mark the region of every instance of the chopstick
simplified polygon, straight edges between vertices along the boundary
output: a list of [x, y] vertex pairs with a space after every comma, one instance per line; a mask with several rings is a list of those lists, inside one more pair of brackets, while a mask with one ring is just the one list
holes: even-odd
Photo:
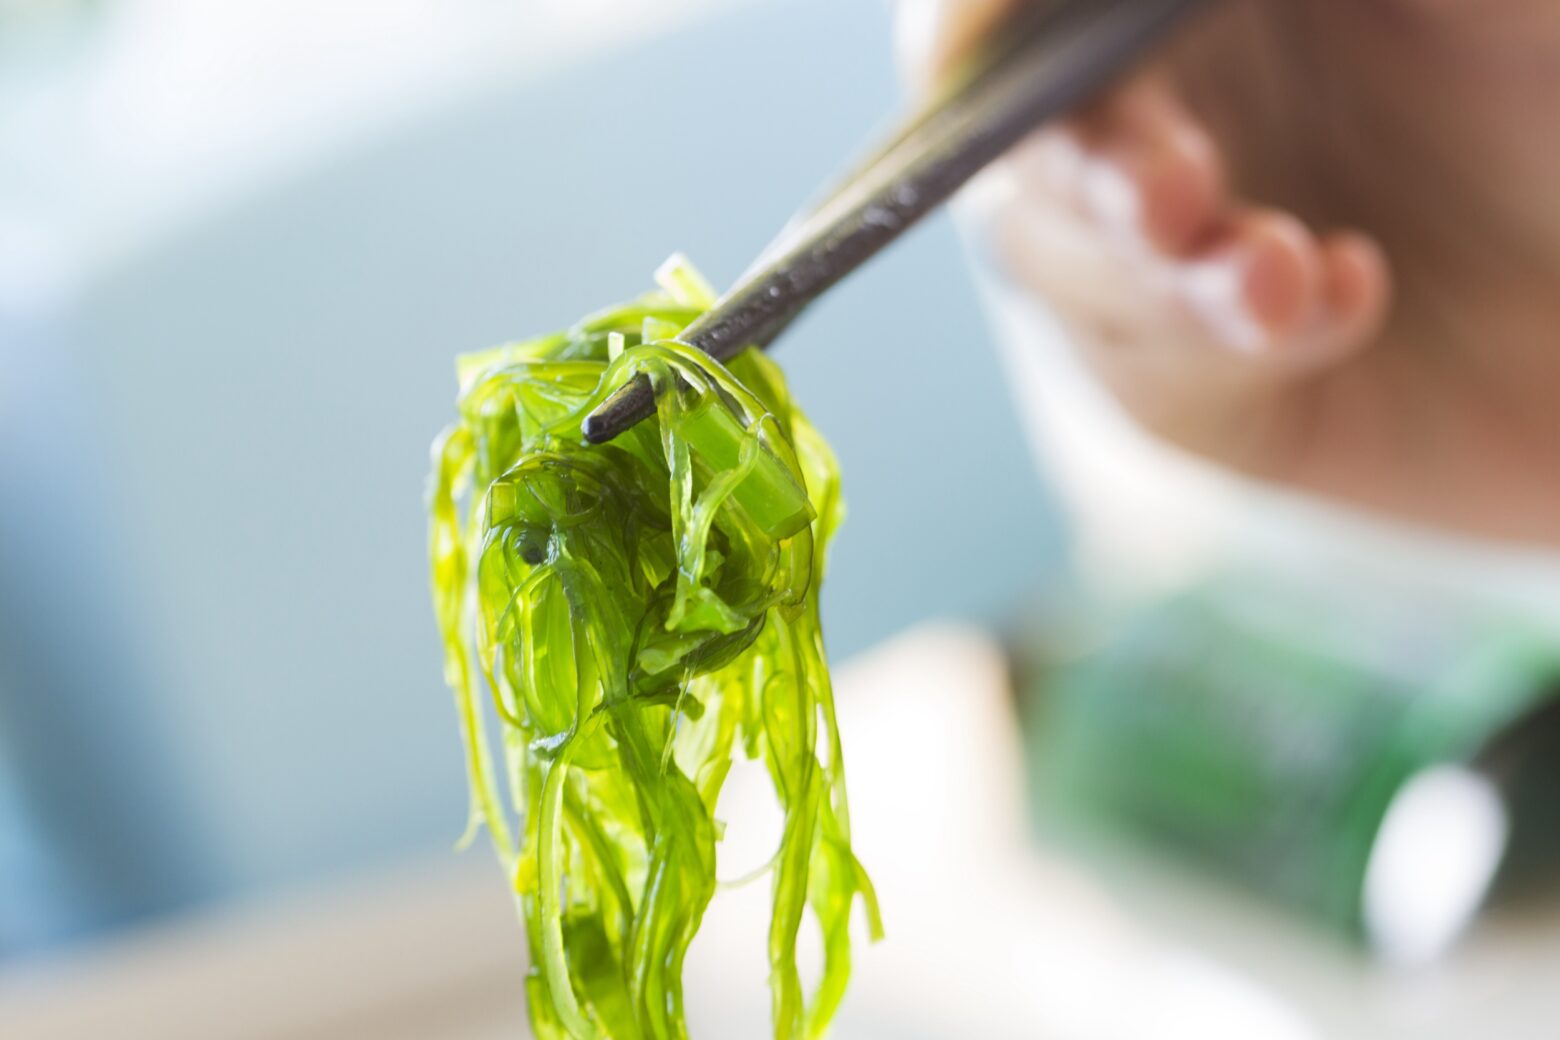
[[[808, 305], [909, 228], [1036, 127], [1086, 102], [1207, 0], [1052, 0], [1029, 7], [991, 46], [928, 105], [916, 113], [804, 220], [782, 232], [734, 287], [680, 334], [678, 339], [724, 362], [749, 346], [767, 347]], [[616, 392], [585, 418], [581, 432], [589, 443], [602, 444], [655, 412], [654, 392], [643, 376]]]

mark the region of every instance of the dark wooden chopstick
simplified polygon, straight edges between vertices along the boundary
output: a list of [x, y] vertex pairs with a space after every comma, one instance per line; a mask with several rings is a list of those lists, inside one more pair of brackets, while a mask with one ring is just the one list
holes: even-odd
[[[768, 346], [805, 307], [956, 192], [968, 180], [1038, 126], [1081, 105], [1113, 81], [1148, 48], [1208, 0], [1050, 0], [1032, 7], [928, 106], [917, 112], [800, 224], [784, 231], [737, 284], [678, 338], [723, 362], [749, 346]], [[643, 377], [621, 389], [586, 417], [582, 431], [587, 442], [604, 443], [655, 412], [654, 393]]]

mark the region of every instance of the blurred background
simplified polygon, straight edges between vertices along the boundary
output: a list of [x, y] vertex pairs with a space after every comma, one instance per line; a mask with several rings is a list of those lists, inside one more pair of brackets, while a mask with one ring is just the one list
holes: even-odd
[[[639, 290], [673, 249], [723, 284], [898, 105], [886, 6], [864, 0], [0, 0], [0, 1034], [26, 1036], [260, 1036], [521, 1036], [519, 935], [486, 854], [451, 855], [465, 812], [464, 778], [425, 590], [423, 496], [428, 443], [452, 412], [454, 354], [556, 326]], [[1159, 458], [1091, 413], [1091, 395], [1054, 355], [1055, 329], [989, 275], [947, 217], [932, 221], [807, 316], [781, 355], [802, 401], [842, 456], [850, 508], [824, 599], [831, 654], [848, 665], [844, 713], [866, 858], [889, 895], [890, 940], [866, 954], [840, 1032], [845, 1036], [1144, 1036], [1150, 1022], [1185, 1022], [1188, 1036], [1474, 1035], [1544, 1036], [1560, 1007], [1541, 980], [1560, 966], [1560, 913], [1547, 909], [1556, 819], [1553, 691], [1560, 655], [1532, 589], [1552, 571], [1326, 516]], [[732, 1035], [748, 1004], [723, 995], [699, 1036]], [[733, 944], [689, 970], [710, 979], [743, 959]]]

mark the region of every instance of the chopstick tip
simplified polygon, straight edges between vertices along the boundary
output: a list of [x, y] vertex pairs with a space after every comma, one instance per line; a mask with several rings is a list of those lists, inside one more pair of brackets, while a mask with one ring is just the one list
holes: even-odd
[[603, 409], [599, 408], [587, 415], [581, 425], [581, 433], [586, 442], [593, 445], [598, 445], [606, 443], [613, 439], [619, 432], [610, 421], [608, 416], [603, 414]]

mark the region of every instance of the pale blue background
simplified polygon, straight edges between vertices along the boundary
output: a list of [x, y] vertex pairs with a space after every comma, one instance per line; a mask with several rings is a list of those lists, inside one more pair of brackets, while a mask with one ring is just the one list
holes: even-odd
[[[0, 952], [195, 901], [266, 891], [449, 847], [464, 817], [462, 770], [425, 591], [422, 492], [429, 440], [451, 413], [454, 353], [568, 323], [585, 311], [640, 290], [667, 252], [682, 250], [723, 284], [898, 104], [881, 5], [837, 0], [774, 0], [524, 87], [503, 87], [412, 125], [97, 272], [50, 307], [6, 317], [5, 377], [32, 405], [0, 413], [16, 451], [0, 455], [0, 619], [8, 620], [0, 647], [0, 900], [35, 911], [0, 924]], [[825, 616], [832, 651], [842, 657], [928, 615], [999, 619], [1056, 570], [1060, 538], [1025, 450], [950, 225], [937, 219], [851, 282], [788, 335], [780, 352], [802, 399], [842, 456], [851, 513], [834, 555]]]

